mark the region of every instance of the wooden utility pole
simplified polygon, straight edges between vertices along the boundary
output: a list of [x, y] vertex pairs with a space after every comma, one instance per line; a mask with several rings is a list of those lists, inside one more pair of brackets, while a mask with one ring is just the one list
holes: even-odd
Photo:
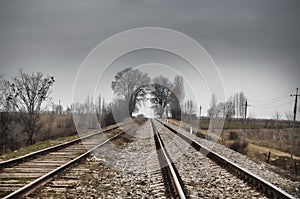
[[62, 109], [60, 103], [62, 101], [59, 100], [58, 113], [60, 116], [62, 114], [62, 110], [60, 109]]
[[199, 118], [201, 118], [201, 113], [202, 107], [200, 106]]
[[201, 119], [201, 113], [202, 107], [200, 105], [199, 118], [199, 122], [198, 129], [201, 129], [200, 123]]
[[[224, 122], [226, 122], [225, 108], [225, 106], [224, 104], [223, 111]], [[224, 126], [223, 124], [222, 133], [222, 142], [224, 142]]]
[[246, 99], [245, 105], [243, 106], [245, 106], [244, 117], [244, 122], [243, 137], [243, 141], [245, 144], [246, 131], [246, 127], [247, 123], [246, 125], [247, 111], [247, 107], [250, 106], [247, 101]]
[[293, 94], [290, 96], [295, 97], [294, 109], [293, 124], [293, 129], [291, 143], [291, 158], [293, 158], [293, 151], [294, 143], [293, 145], [294, 141], [294, 137], [296, 133], [295, 130], [296, 117], [297, 111], [297, 99], [299, 95], [298, 94], [298, 88], [296, 88], [296, 94]]

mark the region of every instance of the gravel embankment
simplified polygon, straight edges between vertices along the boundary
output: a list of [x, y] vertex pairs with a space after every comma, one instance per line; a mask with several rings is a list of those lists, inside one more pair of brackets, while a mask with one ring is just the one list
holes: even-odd
[[28, 196], [27, 198], [115, 198], [165, 198], [165, 190], [161, 175], [160, 168], [156, 155], [154, 141], [152, 137], [152, 130], [149, 120], [136, 132], [135, 137], [125, 136], [99, 149], [97, 154], [91, 158], [66, 171], [47, 184]]
[[[159, 132], [161, 137], [165, 143], [166, 148], [170, 155], [173, 160], [176, 159], [174, 162], [176, 167], [183, 182], [187, 195], [191, 198], [261, 198], [267, 198], [261, 194], [238, 178], [221, 167], [219, 166], [208, 158], [195, 150], [194, 148], [190, 147], [187, 143], [180, 139], [176, 139], [173, 133], [165, 128]], [[157, 126], [162, 125], [157, 122], [156, 121]]]
[[[194, 139], [205, 146], [213, 146], [212, 149], [215, 152], [219, 154], [233, 162], [250, 171], [256, 175], [277, 186], [295, 197], [300, 198], [300, 182], [294, 182], [279, 175], [275, 173], [267, 168], [266, 164], [263, 163], [259, 164], [253, 161], [247, 157], [228, 148], [224, 146], [217, 143], [214, 143], [195, 136]], [[167, 123], [165, 123], [180, 132], [188, 136], [191, 136], [190, 133], [183, 129], [177, 126]]]

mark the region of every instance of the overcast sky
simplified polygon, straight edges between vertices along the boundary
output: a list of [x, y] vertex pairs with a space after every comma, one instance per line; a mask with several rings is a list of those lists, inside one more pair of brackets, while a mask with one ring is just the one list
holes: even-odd
[[[54, 76], [56, 80], [52, 95], [55, 102], [60, 99], [65, 106], [70, 104], [72, 99], [72, 89], [77, 70], [90, 51], [102, 41], [115, 34], [129, 29], [148, 26], [169, 28], [183, 33], [193, 38], [203, 46], [217, 64], [224, 82], [225, 92], [227, 97], [236, 92], [243, 91], [249, 100], [249, 113], [254, 116], [261, 117], [271, 117], [275, 111], [280, 111], [284, 115], [287, 111], [291, 112], [293, 108], [293, 98], [288, 96], [294, 92], [296, 87], [300, 87], [300, 28], [299, 24], [300, 14], [300, 0], [222, 0], [218, 1], [210, 0], [165, 0], [161, 1], [153, 0], [111, 0], [107, 1], [77, 0], [62, 1], [58, 0], [0, 0], [0, 64], [1, 72], [8, 78], [17, 74], [19, 68], [23, 67], [25, 72], [39, 71]], [[203, 96], [201, 103], [205, 111], [209, 105], [209, 94]]]

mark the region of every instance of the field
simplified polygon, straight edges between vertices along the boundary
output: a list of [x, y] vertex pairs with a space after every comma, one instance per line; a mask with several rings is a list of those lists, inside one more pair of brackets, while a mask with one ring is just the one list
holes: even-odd
[[[243, 129], [238, 127], [242, 127], [242, 124], [236, 121], [229, 123], [225, 122], [224, 127], [224, 139], [222, 142], [221, 135], [218, 142], [230, 148], [246, 155], [253, 160], [257, 162], [267, 164], [272, 170], [293, 180], [300, 181], [300, 135], [299, 137], [300, 128], [296, 128], [296, 134], [294, 137], [294, 147], [293, 149], [294, 155], [291, 159], [291, 144], [292, 128], [287, 128], [289, 124], [285, 121], [281, 122], [281, 128], [280, 129], [269, 121], [266, 124], [271, 125], [264, 129], [265, 120], [258, 122], [257, 120], [255, 125], [248, 124], [245, 137], [247, 142], [243, 146]], [[199, 129], [194, 126], [193, 133], [201, 137], [205, 137], [207, 135], [208, 121], [204, 121], [201, 126], [203, 128]], [[187, 123], [173, 120], [168, 121], [176, 125], [180, 125], [188, 130], [191, 125]]]
[[[221, 134], [218, 142], [230, 148], [246, 155], [254, 161], [267, 164], [273, 170], [293, 180], [299, 180], [300, 176], [300, 135], [299, 137], [300, 130], [299, 126], [296, 130], [296, 133], [294, 137], [294, 156], [292, 159], [290, 154], [291, 148], [291, 144], [292, 128], [290, 128], [290, 123], [286, 121], [277, 122], [269, 120], [261, 120], [249, 121], [246, 125], [246, 144], [243, 144], [243, 124], [239, 119], [224, 123], [224, 140], [221, 139]], [[41, 127], [35, 137], [35, 144], [27, 147], [22, 141], [22, 137], [18, 136], [15, 141], [20, 143], [17, 149], [8, 151], [0, 156], [0, 160], [4, 160], [22, 155], [66, 141], [78, 137], [73, 121], [72, 115], [65, 115], [47, 114], [42, 115], [38, 123]], [[203, 119], [201, 122], [201, 128], [199, 129], [194, 124], [193, 133], [201, 137], [206, 137], [209, 124], [209, 120]], [[190, 124], [173, 120], [168, 121], [176, 125], [180, 125], [188, 130], [189, 130]]]
[[[63, 137], [76, 135], [76, 130], [73, 121], [72, 115], [45, 114], [41, 114], [39, 119], [36, 125], [36, 132], [33, 137], [33, 144], [38, 143], [44, 141], [55, 139]], [[23, 147], [27, 146], [27, 142], [26, 142], [28, 135], [25, 131], [25, 124], [17, 120], [11, 120], [6, 131], [1, 133], [1, 146], [0, 155], [18, 150]]]

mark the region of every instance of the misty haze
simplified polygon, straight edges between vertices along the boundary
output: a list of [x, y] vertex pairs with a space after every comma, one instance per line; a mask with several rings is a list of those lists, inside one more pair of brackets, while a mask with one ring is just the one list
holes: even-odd
[[215, 198], [300, 198], [300, 108], [299, 104], [300, 70], [300, 38], [299, 13], [300, 2], [296, 0], [273, 0], [259, 1], [235, 0], [213, 1], [199, 0], [177, 1], [90, 0], [56, 1], [17, 0], [0, 2], [0, 183], [0, 198]]

